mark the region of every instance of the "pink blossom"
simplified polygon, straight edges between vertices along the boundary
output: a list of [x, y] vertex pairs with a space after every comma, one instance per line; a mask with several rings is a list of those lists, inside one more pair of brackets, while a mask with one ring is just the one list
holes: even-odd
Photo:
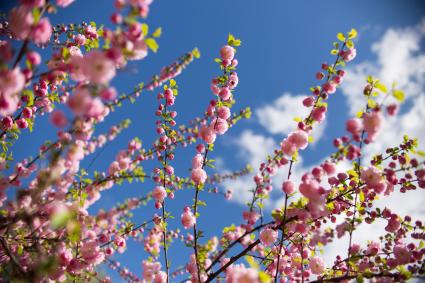
[[188, 229], [194, 226], [196, 222], [196, 218], [193, 214], [189, 207], [185, 207], [184, 210], [184, 212], [185, 213], [181, 214], [181, 220], [182, 224], [185, 229]]
[[34, 19], [32, 15], [31, 9], [25, 6], [20, 6], [11, 10], [9, 17], [9, 26], [11, 31], [16, 38], [21, 39], [26, 39], [29, 35], [31, 31], [31, 27], [34, 21]]
[[351, 48], [343, 52], [342, 56], [345, 62], [349, 62], [353, 60], [356, 56], [356, 50], [355, 48]]
[[313, 274], [319, 275], [322, 274], [325, 268], [325, 264], [322, 258], [318, 257], [313, 257], [310, 261], [309, 265], [311, 270]]
[[109, 88], [105, 88], [102, 90], [101, 90], [100, 94], [99, 94], [102, 99], [107, 100], [113, 100], [117, 97], [117, 93], [115, 89], [116, 88], [110, 87]]
[[397, 216], [392, 216], [388, 221], [388, 223], [386, 227], [385, 228], [386, 231], [392, 233], [396, 232], [400, 228], [401, 224]]
[[296, 131], [291, 133], [290, 133], [288, 137], [288, 141], [293, 144], [299, 149], [305, 149], [308, 145], [308, 135], [305, 131], [299, 130]]
[[243, 219], [244, 219], [251, 225], [255, 224], [256, 222], [260, 217], [259, 213], [258, 213], [255, 211], [244, 211], [243, 214]]
[[115, 75], [115, 66], [113, 62], [108, 58], [107, 58], [103, 52], [95, 50], [93, 50], [84, 57], [84, 61], [83, 68], [84, 73], [91, 82], [98, 84], [107, 84]]
[[258, 271], [252, 268], [247, 268], [242, 264], [232, 264], [226, 271], [226, 283], [260, 283], [260, 281], [258, 277]]
[[372, 255], [372, 256], [377, 254], [380, 251], [381, 247], [379, 242], [378, 242], [373, 241], [369, 243], [367, 249], [365, 253], [368, 255]]
[[207, 143], [210, 144], [210, 143], [214, 143], [215, 139], [216, 139], [216, 135], [214, 129], [211, 127], [202, 126], [200, 130], [200, 135], [203, 140]]
[[52, 28], [49, 19], [45, 17], [41, 19], [33, 29], [31, 35], [33, 41], [37, 44], [44, 44], [48, 42], [51, 36], [52, 32]]
[[287, 139], [284, 139], [281, 144], [281, 148], [284, 154], [289, 155], [287, 156], [292, 156], [295, 152], [297, 150], [296, 146]]
[[353, 118], [348, 120], [347, 119], [346, 126], [346, 130], [352, 134], [355, 135], [359, 133], [363, 130], [363, 125], [361, 120], [357, 118]]
[[27, 58], [28, 61], [33, 65], [39, 65], [41, 62], [41, 58], [40, 54], [34, 51], [31, 51], [26, 54]]
[[229, 108], [225, 106], [222, 106], [217, 109], [217, 114], [219, 118], [226, 120], [229, 118], [231, 113], [230, 114], [230, 110]]
[[361, 180], [365, 182], [367, 186], [373, 189], [378, 193], [383, 193], [386, 189], [386, 183], [381, 174], [383, 174], [375, 167], [368, 167], [370, 168], [363, 169], [360, 176]]
[[203, 156], [200, 154], [196, 154], [192, 160], [192, 169], [202, 168], [203, 162]]
[[231, 92], [229, 88], [225, 87], [223, 87], [220, 91], [218, 95], [219, 95], [219, 97], [223, 100], [228, 100], [230, 98], [231, 94]]
[[206, 179], [207, 179], [207, 175], [205, 171], [201, 168], [194, 168], [196, 169], [192, 169], [191, 179], [196, 183], [194, 184], [201, 184], [205, 183]]
[[234, 57], [235, 52], [234, 48], [228, 45], [224, 45], [220, 50], [220, 55], [223, 61], [224, 60], [232, 60]]
[[80, 252], [84, 261], [90, 264], [97, 264], [101, 263], [104, 259], [104, 254], [105, 253], [101, 252], [100, 248], [96, 242], [97, 241], [88, 241], [82, 245]]
[[223, 134], [227, 131], [229, 127], [227, 121], [223, 119], [219, 118], [217, 118], [213, 120], [210, 127], [213, 127], [216, 134], [222, 135]]
[[327, 110], [325, 106], [321, 106], [316, 108], [312, 111], [312, 116], [313, 120], [318, 121], [316, 122], [321, 122], [325, 119], [326, 113]]
[[408, 248], [404, 245], [400, 244], [396, 245], [395, 245], [393, 249], [394, 255], [399, 264], [406, 264], [410, 262], [411, 253]]
[[293, 193], [295, 190], [295, 185], [292, 181], [288, 180], [288, 181], [283, 182], [282, 187], [283, 192], [284, 192], [289, 195]]
[[375, 140], [376, 136], [378, 133], [382, 125], [382, 115], [380, 111], [373, 111], [368, 113], [364, 113], [363, 118], [363, 122], [364, 128], [368, 135], [368, 137], [371, 141]]
[[152, 197], [158, 202], [162, 202], [165, 198], [167, 195], [167, 193], [164, 187], [160, 186], [156, 186], [158, 187], [155, 187], [152, 193]]
[[329, 94], [332, 94], [336, 92], [336, 88], [335, 84], [334, 84], [331, 82], [327, 82], [322, 85], [323, 91]]
[[278, 235], [278, 232], [270, 228], [265, 228], [267, 229], [263, 229], [260, 233], [260, 240], [263, 245], [268, 246], [272, 245], [276, 240]]
[[56, 4], [60, 7], [64, 8], [68, 6], [76, 0], [56, 0]]

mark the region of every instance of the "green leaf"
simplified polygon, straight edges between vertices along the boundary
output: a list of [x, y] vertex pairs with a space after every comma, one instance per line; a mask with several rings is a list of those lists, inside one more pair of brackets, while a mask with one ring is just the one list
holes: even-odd
[[241, 45], [241, 41], [240, 39], [236, 39], [232, 34], [229, 34], [228, 39], [228, 45], [233, 46], [235, 46], [236, 47]]
[[155, 39], [153, 38], [148, 38], [144, 40], [146, 41], [145, 42], [150, 49], [154, 52], [156, 53], [158, 49], [159, 46], [158, 45]]
[[360, 202], [364, 202], [365, 198], [365, 196], [363, 190], [360, 190], [360, 195], [359, 193], [360, 201]]
[[153, 37], [157, 38], [161, 36], [162, 32], [162, 28], [160, 27], [158, 27], [154, 32], [152, 35]]
[[265, 273], [264, 271], [260, 271], [259, 274], [259, 278], [261, 283], [267, 283], [271, 282], [271, 278], [269, 274]]
[[367, 104], [368, 102], [368, 107], [371, 108], [375, 108], [377, 105], [376, 101], [372, 99], [368, 99]]
[[142, 31], [142, 33], [145, 37], [147, 36], [149, 31], [149, 27], [146, 23], [142, 23], [141, 27]]
[[405, 95], [403, 91], [399, 90], [394, 90], [393, 93], [394, 98], [400, 102], [403, 102], [405, 98]]
[[338, 33], [337, 35], [337, 39], [343, 42], [346, 40], [346, 39], [343, 33]]
[[378, 84], [375, 84], [375, 88], [376, 88], [381, 91], [381, 92], [386, 93], [388, 92], [387, 88], [384, 84], [380, 83], [376, 83]]
[[356, 38], [358, 33], [356, 29], [353, 28], [348, 34], [348, 38], [351, 39], [352, 39]]

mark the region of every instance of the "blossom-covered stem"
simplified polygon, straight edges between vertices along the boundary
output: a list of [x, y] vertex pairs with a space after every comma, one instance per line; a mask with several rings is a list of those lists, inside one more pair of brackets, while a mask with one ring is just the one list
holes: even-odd
[[301, 283], [304, 283], [304, 238], [302, 235], [301, 240], [301, 252], [300, 250], [301, 256]]
[[[279, 244], [279, 251], [277, 259], [277, 263], [275, 275], [274, 280], [275, 283], [277, 283], [279, 270], [280, 259], [282, 251], [283, 243], [284, 243], [285, 229], [284, 224], [285, 226], [287, 208], [289, 195], [286, 192], [285, 194], [285, 200], [283, 216], [282, 225], [281, 238]], [[290, 177], [292, 173], [292, 167], [294, 160], [292, 159], [291, 158], [288, 173], [287, 180], [290, 180]]]
[[215, 264], [219, 262], [222, 257], [235, 245], [240, 242], [243, 238], [250, 234], [254, 233], [256, 231], [260, 230], [260, 229], [273, 223], [274, 222], [270, 222], [258, 226], [249, 231], [247, 231], [238, 238], [235, 240], [230, 244], [216, 256], [215, 257], [211, 264], [206, 270], [207, 273]]
[[[198, 239], [197, 231], [196, 222], [193, 227], [194, 239], [194, 245], [195, 259], [197, 268], [197, 272], [198, 282], [201, 282], [200, 271], [199, 260], [198, 256], [197, 237]], [[195, 218], [197, 215], [197, 207], [199, 190], [199, 186], [196, 186], [195, 198], [194, 205], [194, 212]]]
[[[169, 269], [167, 251], [167, 245], [166, 241], [167, 227], [165, 220], [166, 213], [165, 206], [165, 198], [162, 202], [162, 220], [164, 221], [163, 230], [163, 246], [165, 262], [166, 270], [166, 282], [168, 283], [169, 281]], [[166, 146], [164, 151], [163, 172], [163, 186], [165, 189], [166, 185], [166, 181], [167, 153], [167, 148]], [[166, 114], [167, 110], [167, 104], [165, 101], [164, 106], [164, 111]], [[168, 136], [168, 132], [166, 128], [165, 131], [165, 135]]]
[[[29, 33], [28, 32], [28, 37], [25, 39], [14, 63], [13, 64], [13, 69], [17, 66], [27, 50], [28, 45], [30, 40], [29, 35], [33, 31], [34, 27], [35, 26], [32, 26]], [[39, 18], [41, 18], [46, 11], [49, 5], [49, 1], [51, 0], [46, 0], [46, 2], [43, 7], [41, 11], [40, 10]]]
[[229, 266], [235, 262], [240, 258], [246, 254], [250, 251], [256, 246], [260, 243], [260, 240], [258, 239], [249, 245], [241, 252], [237, 255], [230, 258], [230, 260], [220, 268], [220, 269], [213, 273], [209, 275], [207, 280], [204, 282], [206, 283], [210, 282], [229, 267]]
[[18, 261], [15, 257], [7, 244], [6, 240], [2, 237], [0, 237], [0, 242], [4, 251], [10, 259], [13, 264], [14, 265], [16, 266], [20, 274], [25, 275], [25, 271], [24, 270]]
[[[319, 280], [312, 281], [309, 283], [314, 283], [333, 282], [341, 282], [357, 278], [359, 276], [357, 275], [346, 275], [344, 276], [337, 277], [322, 279], [317, 279]], [[397, 274], [386, 272], [381, 272], [379, 273], [364, 273], [362, 276], [365, 278], [370, 279], [372, 278], [387, 277], [395, 278], [399, 275]]]
[[[352, 238], [354, 230], [355, 221], [357, 210], [358, 193], [357, 192], [360, 186], [358, 185], [357, 184], [357, 189], [354, 190], [355, 194], [353, 213], [350, 226], [349, 235], [349, 242], [347, 254], [347, 258], [350, 258], [351, 252]], [[361, 164], [361, 151], [363, 146], [364, 136], [366, 131], [363, 128], [361, 135], [360, 141], [359, 143], [360, 155], [358, 156], [357, 163], [357, 170], [358, 176], [360, 176], [361, 170], [360, 168]], [[347, 264], [347, 268], [346, 275], [349, 275], [350, 271], [350, 263], [348, 260]], [[367, 102], [365, 113], [368, 112], [369, 108], [369, 104]], [[373, 87], [370, 92], [371, 94], [373, 90]]]

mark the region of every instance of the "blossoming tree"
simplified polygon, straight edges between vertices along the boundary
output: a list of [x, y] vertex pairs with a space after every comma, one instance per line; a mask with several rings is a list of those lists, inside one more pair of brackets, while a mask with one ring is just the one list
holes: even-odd
[[[334, 64], [323, 64], [316, 76], [318, 83], [300, 106], [311, 109], [306, 117], [298, 119], [293, 130], [258, 168], [247, 168], [228, 174], [209, 174], [207, 167], [213, 164], [214, 142], [240, 120], [250, 116], [249, 108], [235, 111], [238, 81], [236, 51], [242, 42], [231, 35], [218, 53], [216, 77], [212, 78], [210, 87], [213, 99], [205, 105], [205, 112], [186, 125], [177, 125], [173, 106], [179, 94], [175, 78], [201, 53], [196, 49], [184, 54], [148, 82], [137, 85], [131, 93], [118, 96], [110, 80], [132, 60], [143, 60], [150, 50], [156, 53], [161, 29], [150, 32], [145, 20], [152, 0], [114, 0], [116, 12], [110, 16], [115, 28], [107, 28], [95, 23], [51, 26], [48, 15], [71, 4], [74, 0], [22, 0], [2, 20], [0, 28], [0, 106], [2, 151], [0, 155], [0, 274], [4, 282], [112, 281], [98, 270], [103, 265], [118, 270], [122, 279], [131, 282], [341, 282], [370, 280], [374, 282], [399, 282], [424, 275], [424, 225], [420, 220], [375, 207], [375, 201], [397, 191], [404, 192], [425, 188], [425, 170], [416, 139], [407, 137], [370, 159], [364, 157], [363, 148], [375, 141], [385, 115], [396, 115], [398, 104], [386, 104], [386, 96], [393, 96], [401, 102], [405, 94], [393, 86], [390, 90], [376, 78], [367, 77], [363, 91], [365, 106], [357, 115], [346, 122], [346, 133], [334, 140], [335, 152], [296, 181], [291, 179], [292, 169], [297, 166], [298, 154], [311, 144], [311, 132], [325, 120], [328, 107], [327, 100], [344, 80], [344, 65], [354, 59], [356, 30], [338, 36], [331, 53], [334, 57]], [[156, 138], [151, 147], [144, 147], [138, 138], [128, 141], [105, 172], [90, 170], [79, 165], [85, 158], [106, 145], [130, 125], [128, 120], [112, 126], [107, 134], [94, 135], [94, 125], [106, 122], [111, 111], [118, 111], [128, 101], [134, 103], [145, 90], [157, 96]], [[203, 194], [214, 194], [231, 200], [231, 189], [220, 194], [216, 186], [225, 180], [245, 175], [254, 170], [252, 200], [240, 211], [244, 221], [224, 228], [219, 236], [202, 233]], [[57, 141], [43, 143], [34, 157], [21, 160], [14, 160], [14, 144], [24, 131], [32, 131], [40, 115], [46, 115], [57, 129]], [[143, 182], [148, 178], [154, 186], [146, 186], [141, 197], [128, 199], [110, 210], [89, 215], [88, 209], [102, 197], [102, 192], [129, 180]], [[131, 272], [114, 259], [114, 254], [128, 252], [125, 245], [130, 238], [143, 244], [137, 253], [143, 256], [140, 270]], [[377, 220], [387, 221], [380, 242], [371, 241], [364, 247], [352, 240], [359, 225], [368, 225]], [[263, 210], [263, 202], [273, 189], [272, 176], [285, 168], [289, 174], [280, 184], [284, 205], [270, 213]], [[319, 252], [330, 242], [347, 234], [346, 253], [334, 256], [333, 265], [326, 265]], [[189, 176], [178, 176], [173, 169], [174, 154], [182, 146], [193, 153]], [[186, 253], [180, 252], [178, 256], [187, 262], [184, 266], [173, 266], [173, 244], [181, 241], [187, 246]], [[179, 211], [171, 211], [167, 205], [180, 195], [187, 190], [192, 196]], [[139, 223], [129, 222], [131, 211], [143, 206], [147, 217]], [[340, 170], [338, 164], [345, 161], [352, 165], [349, 170]], [[152, 172], [144, 172], [145, 163], [155, 164]], [[178, 223], [181, 229], [169, 229], [169, 223]], [[324, 229], [325, 224], [336, 223], [337, 218], [343, 222]]]

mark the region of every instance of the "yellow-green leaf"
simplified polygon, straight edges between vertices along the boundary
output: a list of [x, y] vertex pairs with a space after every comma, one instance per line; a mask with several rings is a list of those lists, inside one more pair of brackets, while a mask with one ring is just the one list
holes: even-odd
[[154, 52], [157, 52], [159, 46], [158, 45], [155, 39], [153, 38], [147, 38], [145, 41], [145, 42], [150, 49]]
[[343, 42], [344, 42], [346, 38], [345, 37], [343, 33], [338, 33], [337, 36], [338, 40], [342, 41]]
[[171, 88], [175, 86], [176, 85], [176, 81], [173, 79], [171, 79], [170, 82], [170, 86]]
[[147, 36], [149, 31], [149, 27], [146, 23], [142, 23], [141, 27], [143, 35], [146, 37]]
[[161, 36], [162, 32], [162, 28], [160, 27], [158, 27], [154, 32], [152, 35], [153, 37], [157, 38]]
[[394, 90], [393, 93], [394, 98], [398, 100], [399, 102], [403, 102], [405, 98], [405, 95], [403, 91], [399, 90]]
[[368, 107], [371, 108], [375, 108], [377, 105], [376, 101], [372, 99], [368, 99]]
[[267, 283], [271, 282], [271, 278], [269, 274], [265, 273], [264, 271], [260, 271], [259, 274], [259, 278], [261, 282], [262, 283]]
[[386, 93], [388, 92], [387, 88], [384, 84], [380, 83], [376, 83], [378, 84], [375, 84], [375, 88], [376, 88], [381, 91], [381, 92]]
[[192, 50], [192, 53], [194, 57], [198, 59], [199, 57], [200, 59], [200, 52], [198, 48], [196, 48]]
[[348, 38], [351, 39], [356, 38], [358, 33], [357, 34], [357, 30], [353, 28], [348, 34]]
[[259, 265], [258, 264], [254, 259], [252, 256], [246, 256], [245, 258], [248, 263], [251, 267], [255, 269], [259, 269]]
[[360, 195], [359, 193], [360, 201], [360, 202], [364, 202], [365, 198], [365, 196], [363, 190], [360, 190]]

